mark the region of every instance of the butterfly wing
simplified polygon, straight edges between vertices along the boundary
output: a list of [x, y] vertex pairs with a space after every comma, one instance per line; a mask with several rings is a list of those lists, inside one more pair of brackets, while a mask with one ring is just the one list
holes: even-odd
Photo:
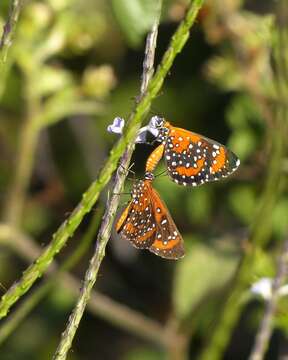
[[164, 154], [169, 176], [175, 182], [181, 185], [186, 185], [197, 186], [207, 182], [215, 181], [225, 177], [231, 174], [238, 168], [240, 161], [234, 153], [221, 144], [210, 139], [189, 131], [183, 129], [170, 126], [169, 134], [166, 141]]
[[134, 187], [132, 193], [133, 198], [121, 215], [115, 227], [117, 232], [122, 238], [130, 241], [135, 247], [140, 249], [149, 248], [154, 240], [156, 232], [156, 226], [153, 214], [153, 209], [149, 195], [149, 190], [148, 192], [149, 185], [144, 181], [139, 181]]
[[157, 255], [167, 259], [172, 259], [176, 260], [183, 257], [185, 253], [184, 248], [184, 242], [167, 208], [164, 204], [160, 198], [159, 194], [151, 187], [150, 193], [152, 200], [154, 216], [156, 225], [156, 230], [155, 237], [153, 242], [149, 248], [149, 250]]

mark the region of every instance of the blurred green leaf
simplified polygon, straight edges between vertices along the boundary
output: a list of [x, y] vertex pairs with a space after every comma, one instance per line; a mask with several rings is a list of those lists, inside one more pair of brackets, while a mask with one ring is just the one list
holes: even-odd
[[116, 85], [117, 80], [113, 68], [109, 65], [103, 65], [98, 67], [90, 67], [86, 69], [83, 75], [82, 86], [83, 93], [86, 95], [98, 98], [103, 98], [107, 96], [110, 92]]
[[146, 348], [139, 348], [131, 350], [123, 357], [122, 356], [122, 360], [163, 360], [166, 358], [163, 353], [160, 352], [152, 349], [149, 349], [148, 347]]
[[287, 230], [287, 225], [288, 205], [288, 199], [283, 197], [279, 201], [274, 207], [272, 215], [273, 227], [275, 234], [280, 238], [282, 238], [286, 236]]
[[62, 286], [61, 289], [58, 285], [58, 287], [55, 287], [49, 297], [49, 301], [51, 302], [52, 306], [56, 308], [59, 312], [59, 310], [63, 311], [70, 310], [71, 306], [73, 306], [74, 301], [75, 297], [73, 293], [65, 288], [65, 290]]
[[253, 124], [260, 125], [264, 126], [263, 119], [256, 105], [248, 95], [242, 93], [242, 94], [234, 96], [228, 107], [226, 113], [226, 117], [229, 124], [232, 128], [238, 131], [240, 127], [241, 128], [245, 128]]
[[25, 219], [23, 226], [27, 233], [34, 235], [32, 236], [37, 236], [45, 229], [52, 219], [51, 213], [50, 213], [48, 209], [41, 204], [35, 201], [25, 207], [25, 216], [24, 221]]
[[130, 45], [135, 47], [139, 45], [142, 41], [143, 37], [150, 29], [156, 18], [158, 13], [159, 5], [157, 1], [153, 0], [112, 0], [112, 6], [114, 13], [119, 25], [125, 36], [127, 40]]
[[226, 56], [215, 56], [210, 59], [206, 65], [206, 72], [209, 79], [214, 83], [224, 90], [239, 90], [243, 85], [243, 79], [237, 68], [235, 61], [232, 57]]
[[38, 72], [37, 77], [33, 84], [33, 95], [41, 97], [46, 96], [52, 93], [57, 92], [73, 84], [73, 80], [71, 74], [67, 71], [63, 69], [50, 66], [43, 65], [40, 72]]
[[238, 262], [238, 256], [235, 251], [230, 248], [210, 247], [206, 245], [198, 243], [194, 243], [191, 247], [186, 255], [178, 264], [175, 275], [174, 292], [174, 302], [175, 310], [180, 318], [185, 318], [199, 303], [208, 294], [218, 290], [226, 284], [233, 275]]
[[234, 132], [230, 137], [228, 143], [228, 147], [232, 149], [242, 161], [243, 161], [249, 157], [253, 152], [257, 146], [257, 143], [255, 134], [254, 134], [252, 129], [248, 127], [244, 129], [240, 129]]
[[257, 148], [259, 136], [259, 139], [265, 124], [262, 117], [257, 107], [252, 99], [246, 94], [240, 93], [242, 94], [234, 96], [226, 112], [226, 117], [229, 124], [234, 131], [230, 137], [228, 145], [235, 151], [242, 161], [249, 157], [249, 155]]
[[231, 206], [233, 210], [242, 221], [247, 224], [250, 224], [255, 215], [256, 205], [256, 200], [255, 195], [252, 188], [248, 186], [242, 185], [236, 187], [230, 192], [229, 197], [229, 201]]
[[272, 31], [274, 27], [275, 23], [275, 16], [270, 14], [265, 16], [256, 14], [246, 11], [241, 11], [241, 17], [239, 17], [238, 22], [235, 26], [240, 26], [244, 29], [245, 36], [243, 36], [242, 40], [246, 45], [247, 47], [252, 48], [259, 48], [263, 47], [266, 51], [268, 45], [271, 44], [272, 38]]
[[274, 277], [275, 275], [275, 261], [274, 256], [263, 251], [262, 249], [258, 248], [255, 252], [255, 260], [253, 268], [253, 274], [255, 278], [255, 281], [257, 281], [261, 278], [266, 277]]
[[66, 88], [47, 99], [43, 105], [43, 112], [38, 120], [39, 126], [48, 126], [56, 123], [62, 120], [66, 117], [78, 115], [90, 115], [101, 114], [104, 110], [104, 106], [95, 100], [91, 100], [81, 99], [77, 91], [76, 87]]
[[199, 187], [194, 189], [194, 190], [188, 198], [187, 196], [187, 213], [190, 219], [191, 218], [194, 222], [201, 223], [205, 222], [209, 219], [211, 212], [212, 208], [211, 195], [211, 191], [206, 187]]
[[288, 306], [288, 297], [286, 296], [279, 298], [279, 301], [276, 312], [275, 317], [275, 326], [283, 331], [286, 337], [288, 336], [288, 316], [287, 312]]

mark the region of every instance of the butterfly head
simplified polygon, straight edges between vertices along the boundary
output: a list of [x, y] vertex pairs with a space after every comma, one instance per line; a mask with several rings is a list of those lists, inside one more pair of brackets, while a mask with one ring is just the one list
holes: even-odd
[[151, 128], [160, 129], [164, 126], [165, 122], [165, 119], [163, 117], [157, 116], [153, 116], [150, 121], [149, 124], [149, 125]]
[[158, 133], [156, 140], [160, 142], [165, 142], [167, 138], [169, 131], [169, 124], [164, 118], [157, 116], [153, 116], [150, 121], [149, 123], [149, 127], [152, 128], [157, 129]]
[[153, 181], [155, 177], [153, 173], [148, 171], [147, 170], [144, 176], [145, 180], [152, 181]]

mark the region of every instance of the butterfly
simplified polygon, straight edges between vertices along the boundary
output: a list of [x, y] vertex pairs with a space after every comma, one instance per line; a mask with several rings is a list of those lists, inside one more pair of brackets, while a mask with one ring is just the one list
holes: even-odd
[[154, 177], [153, 173], [146, 172], [144, 180], [140, 180], [133, 185], [132, 194], [132, 199], [121, 215], [115, 226], [117, 232], [122, 238], [130, 241], [136, 248], [143, 249], [147, 249], [159, 256], [166, 259], [178, 259], [184, 257], [184, 242], [167, 208], [156, 191], [152, 186], [152, 181]]
[[172, 126], [169, 122], [159, 117], [155, 117], [150, 120], [153, 121], [153, 126], [158, 129], [158, 134], [156, 140], [162, 142], [150, 155], [146, 163], [146, 171], [153, 172], [163, 155], [165, 159], [169, 177], [176, 183], [182, 185], [198, 186], [204, 183], [218, 180], [226, 177], [233, 173], [240, 165], [240, 161], [234, 153], [221, 144], [215, 141], [193, 132], [180, 128]]

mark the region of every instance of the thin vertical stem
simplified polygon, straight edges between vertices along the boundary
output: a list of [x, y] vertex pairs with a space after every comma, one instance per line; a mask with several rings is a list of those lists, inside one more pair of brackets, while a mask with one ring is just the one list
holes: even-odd
[[37, 120], [41, 112], [41, 107], [40, 100], [33, 92], [33, 83], [35, 75], [33, 71], [29, 72], [24, 72], [24, 81], [25, 83], [23, 96], [26, 98], [26, 112], [20, 132], [19, 142], [15, 164], [15, 171], [13, 180], [8, 193], [4, 210], [4, 219], [10, 226], [19, 227], [21, 220], [27, 192], [33, 170], [35, 154], [40, 131]]
[[12, 43], [12, 39], [15, 31], [16, 26], [20, 12], [22, 4], [22, 0], [13, 0], [12, 3], [10, 12], [6, 23], [4, 26], [2, 36], [0, 40], [0, 73], [2, 73], [2, 69], [5, 64], [7, 57], [8, 51]]
[[32, 118], [26, 118], [24, 122], [20, 135], [19, 147], [17, 157], [14, 177], [6, 202], [6, 207], [4, 210], [4, 219], [9, 225], [17, 227], [21, 224], [20, 223], [24, 207], [27, 189], [29, 184], [33, 169], [34, 158], [38, 139], [38, 132], [37, 127], [34, 126], [34, 122]]
[[248, 360], [263, 360], [271, 335], [273, 327], [273, 318], [275, 313], [279, 295], [279, 290], [283, 284], [288, 271], [288, 239], [284, 243], [284, 247], [281, 255], [280, 256], [277, 268], [278, 268], [277, 273], [272, 286], [271, 295], [270, 299], [267, 302], [263, 317], [257, 333], [255, 343], [250, 356]]
[[6, 80], [10, 70], [12, 61], [8, 57], [9, 48], [11, 47], [13, 38], [18, 20], [22, 6], [22, 0], [12, 0], [11, 8], [9, 13], [8, 18], [4, 26], [2, 34], [0, 41], [0, 98], [1, 98], [5, 88]]

